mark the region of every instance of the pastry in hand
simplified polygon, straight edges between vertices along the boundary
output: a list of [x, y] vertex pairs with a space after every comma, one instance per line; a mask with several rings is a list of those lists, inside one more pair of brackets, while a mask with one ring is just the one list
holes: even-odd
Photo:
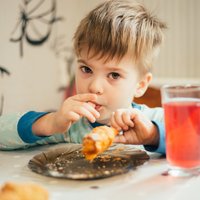
[[83, 141], [82, 153], [84, 154], [86, 159], [92, 161], [95, 157], [109, 148], [118, 132], [117, 130], [111, 127], [105, 126], [100, 126], [95, 128], [90, 132], [90, 133], [84, 136]]
[[0, 200], [48, 200], [48, 193], [45, 189], [40, 186], [36, 184], [29, 183], [27, 184], [15, 183], [7, 182], [9, 183], [5, 183], [0, 189]]

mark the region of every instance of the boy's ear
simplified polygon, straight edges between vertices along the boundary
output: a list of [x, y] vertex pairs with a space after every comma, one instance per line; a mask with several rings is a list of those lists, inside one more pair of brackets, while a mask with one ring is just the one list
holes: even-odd
[[145, 76], [143, 76], [141, 80], [138, 82], [136, 90], [135, 95], [136, 98], [140, 97], [144, 94], [148, 87], [152, 79], [152, 73], [148, 72], [150, 73], [145, 74]]

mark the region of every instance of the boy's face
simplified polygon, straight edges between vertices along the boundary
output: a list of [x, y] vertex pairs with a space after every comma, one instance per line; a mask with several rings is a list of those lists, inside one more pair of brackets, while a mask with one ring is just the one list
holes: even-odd
[[97, 57], [91, 57], [92, 51], [87, 55], [87, 49], [82, 51], [80, 56], [78, 59], [78, 63], [75, 74], [76, 82], [76, 89], [78, 94], [83, 93], [92, 93], [97, 94], [98, 97], [96, 102], [92, 102], [96, 105], [96, 109], [100, 114], [100, 118], [96, 119], [100, 123], [106, 124], [108, 123], [112, 113], [113, 112], [120, 108], [129, 108], [131, 105], [131, 103], [138, 90], [138, 82], [139, 76], [135, 65], [130, 56], [126, 55], [119, 61], [115, 58], [111, 60], [104, 62], [104, 58], [100, 59]]

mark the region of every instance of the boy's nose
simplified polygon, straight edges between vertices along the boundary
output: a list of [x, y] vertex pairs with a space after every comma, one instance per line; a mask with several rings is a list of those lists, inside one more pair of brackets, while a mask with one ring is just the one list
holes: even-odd
[[89, 85], [89, 92], [91, 93], [98, 94], [99, 95], [103, 93], [103, 84], [101, 80], [98, 80], [94, 79], [96, 80], [92, 80]]

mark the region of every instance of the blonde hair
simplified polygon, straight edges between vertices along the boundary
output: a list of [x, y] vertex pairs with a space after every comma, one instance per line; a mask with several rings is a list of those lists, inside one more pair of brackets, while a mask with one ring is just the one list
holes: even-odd
[[162, 29], [166, 28], [165, 24], [159, 20], [149, 12], [146, 9], [143, 5], [135, 2], [133, 3], [127, 1], [121, 0], [107, 0], [91, 11], [80, 23], [74, 36], [74, 43], [75, 53], [79, 56], [83, 47], [88, 47], [88, 54], [91, 49], [95, 52], [93, 56], [99, 55], [98, 56], [108, 59], [116, 58], [120, 59], [129, 52], [133, 57], [134, 61], [141, 67], [140, 71], [145, 73], [151, 70], [152, 63], [158, 52], [160, 46], [163, 40], [163, 34]]

